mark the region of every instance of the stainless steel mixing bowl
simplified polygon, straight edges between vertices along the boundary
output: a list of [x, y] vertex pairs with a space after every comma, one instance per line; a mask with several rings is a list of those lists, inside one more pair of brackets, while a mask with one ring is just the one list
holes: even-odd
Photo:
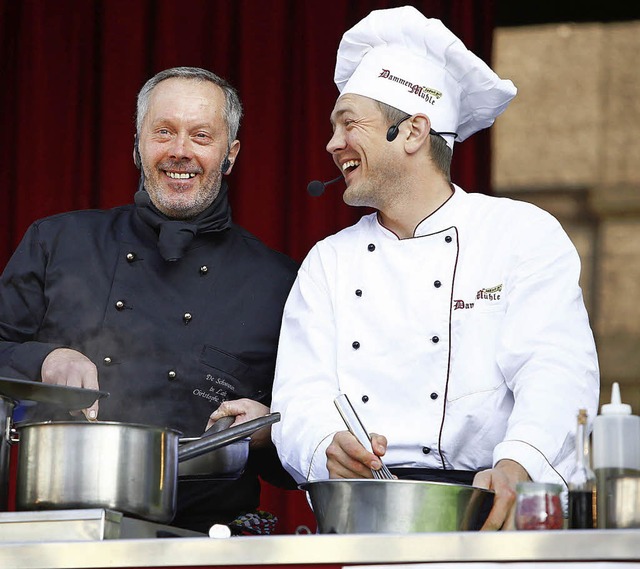
[[410, 533], [478, 530], [483, 525], [493, 504], [494, 491], [458, 484], [409, 480], [390, 480], [354, 479], [316, 481], [304, 483], [299, 488], [308, 491], [320, 533], [350, 534], [355, 533]]

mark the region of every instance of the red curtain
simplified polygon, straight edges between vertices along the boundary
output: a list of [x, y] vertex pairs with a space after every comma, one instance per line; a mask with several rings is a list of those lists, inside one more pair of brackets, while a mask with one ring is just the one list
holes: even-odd
[[[412, 4], [428, 16], [440, 18], [479, 56], [490, 63], [495, 0], [0, 0], [0, 268], [6, 261], [29, 224], [36, 219], [67, 210], [110, 207], [131, 202], [139, 175], [131, 159], [134, 130], [135, 97], [142, 84], [157, 71], [174, 66], [201, 66], [212, 70], [236, 85], [246, 109], [240, 132], [241, 153], [229, 181], [234, 219], [273, 247], [300, 261], [316, 241], [356, 221], [363, 212], [342, 204], [340, 183], [330, 187], [321, 198], [310, 197], [305, 190], [309, 180], [334, 178], [338, 173], [324, 148], [331, 134], [329, 116], [338, 92], [332, 81], [336, 50], [342, 33], [374, 9]], [[490, 192], [488, 131], [455, 146], [452, 179], [469, 191]], [[265, 498], [271, 509], [285, 511], [285, 531], [292, 531], [300, 520], [293, 519], [290, 497], [273, 492]], [[295, 509], [307, 505], [296, 495]]]

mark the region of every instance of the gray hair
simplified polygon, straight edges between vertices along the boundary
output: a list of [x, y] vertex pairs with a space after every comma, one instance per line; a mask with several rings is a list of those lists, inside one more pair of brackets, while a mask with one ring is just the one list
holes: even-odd
[[159, 72], [145, 83], [138, 94], [137, 100], [136, 123], [136, 132], [139, 138], [142, 124], [149, 108], [149, 99], [152, 91], [159, 83], [167, 79], [174, 78], [188, 79], [198, 81], [208, 81], [220, 87], [224, 93], [225, 99], [224, 117], [227, 123], [228, 135], [228, 147], [236, 139], [242, 115], [242, 105], [237, 92], [226, 80], [207, 70], [195, 67], [175, 67]]
[[[430, 156], [433, 161], [440, 172], [445, 175], [448, 182], [451, 182], [450, 169], [452, 158], [452, 151], [443, 137], [436, 133], [432, 132], [430, 136], [431, 143]], [[375, 100], [384, 118], [388, 121], [391, 126], [398, 123], [411, 115], [392, 106]]]

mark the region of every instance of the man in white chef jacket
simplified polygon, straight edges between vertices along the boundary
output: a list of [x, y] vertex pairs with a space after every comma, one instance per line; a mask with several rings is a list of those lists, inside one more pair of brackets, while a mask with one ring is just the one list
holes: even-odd
[[[580, 407], [595, 417], [599, 392], [599, 375], [595, 345], [578, 283], [581, 260], [558, 221], [532, 204], [467, 192], [450, 181], [449, 166], [454, 144], [491, 125], [517, 92], [511, 81], [501, 79], [438, 20], [426, 18], [412, 7], [375, 11], [344, 34], [338, 50], [335, 78], [340, 94], [331, 116], [334, 133], [326, 148], [346, 180], [345, 203], [376, 208], [356, 224], [316, 244], [305, 260], [286, 304], [280, 340], [272, 407], [283, 415], [271, 432], [283, 464], [298, 481], [368, 477], [385, 462], [397, 476], [454, 481], [494, 489], [497, 497], [484, 529], [512, 528], [516, 482], [529, 480], [565, 483], [574, 461], [575, 416]], [[333, 402], [340, 393], [346, 393], [372, 437], [373, 454], [367, 452], [347, 430]]]

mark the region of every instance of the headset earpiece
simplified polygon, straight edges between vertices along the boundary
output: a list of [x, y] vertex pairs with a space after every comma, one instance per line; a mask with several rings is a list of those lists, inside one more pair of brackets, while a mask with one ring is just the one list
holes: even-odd
[[397, 136], [399, 132], [399, 128], [398, 125], [394, 124], [394, 125], [390, 126], [388, 130], [386, 135], [386, 139], [388, 142], [392, 142]]
[[231, 164], [231, 163], [227, 155], [224, 159], [221, 166], [221, 172], [224, 174], [230, 168]]
[[389, 142], [393, 142], [398, 135], [399, 131], [399, 125], [403, 122], [411, 117], [411, 115], [406, 115], [403, 119], [399, 120], [396, 124], [391, 125], [388, 130], [386, 136], [386, 140]]
[[137, 168], [141, 170], [142, 168], [142, 163], [140, 154], [139, 149], [138, 140], [138, 136], [136, 132], [134, 139], [134, 163]]

